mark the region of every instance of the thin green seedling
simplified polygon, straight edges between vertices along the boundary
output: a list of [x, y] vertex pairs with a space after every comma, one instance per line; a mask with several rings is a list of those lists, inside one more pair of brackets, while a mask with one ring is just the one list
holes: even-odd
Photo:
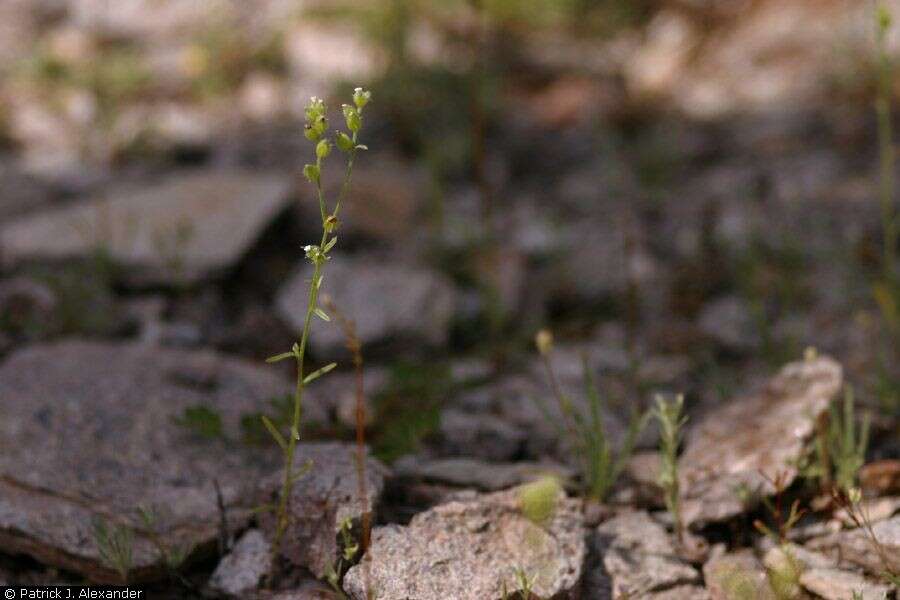
[[661, 395], [656, 396], [656, 406], [653, 412], [660, 426], [660, 442], [661, 464], [658, 482], [664, 493], [664, 498], [667, 509], [672, 517], [677, 538], [680, 544], [684, 541], [684, 527], [682, 517], [680, 501], [680, 487], [678, 469], [678, 456], [679, 448], [682, 438], [682, 430], [688, 419], [683, 415], [684, 396], [679, 394], [672, 402], [668, 401]]
[[362, 345], [356, 331], [355, 322], [346, 317], [335, 305], [331, 299], [327, 297], [322, 300], [328, 309], [335, 317], [344, 334], [347, 348], [351, 355], [354, 368], [355, 416], [356, 434], [356, 461], [357, 491], [362, 507], [362, 529], [358, 548], [363, 554], [361, 561], [366, 600], [371, 600], [375, 597], [371, 582], [369, 559], [369, 552], [371, 537], [371, 515], [367, 489], [367, 448], [365, 440], [366, 414]]
[[[267, 359], [271, 363], [292, 358], [296, 363], [296, 380], [291, 428], [286, 438], [268, 418], [262, 417], [263, 423], [284, 454], [284, 473], [281, 493], [276, 513], [276, 529], [272, 546], [273, 556], [277, 555], [281, 540], [289, 524], [288, 503], [296, 476], [294, 472], [294, 461], [297, 443], [300, 439], [300, 428], [303, 409], [303, 393], [306, 386], [335, 368], [336, 364], [331, 363], [309, 374], [305, 370], [305, 358], [313, 317], [327, 321], [331, 319], [318, 304], [325, 266], [338, 239], [336, 234], [339, 224], [340, 209], [349, 191], [354, 163], [357, 153], [368, 148], [358, 143], [358, 135], [362, 127], [364, 109], [371, 99], [371, 93], [357, 87], [353, 95], [353, 105], [344, 104], [342, 108], [348, 132], [335, 131], [333, 144], [327, 135], [328, 127], [327, 108], [324, 101], [314, 97], [306, 107], [304, 136], [315, 144], [316, 163], [304, 165], [303, 173], [316, 189], [323, 233], [318, 245], [307, 245], [304, 249], [306, 257], [313, 265], [313, 274], [309, 285], [307, 306], [300, 341], [294, 344], [292, 350]], [[322, 167], [335, 145], [347, 156], [342, 186], [332, 207], [327, 200], [322, 183]]]
[[776, 544], [783, 545], [787, 543], [791, 531], [806, 513], [805, 509], [801, 508], [799, 499], [794, 500], [786, 512], [784, 508], [789, 473], [785, 471], [777, 471], [775, 477], [770, 477], [760, 470], [760, 475], [770, 486], [774, 491], [772, 500], [767, 494], [760, 494], [760, 500], [770, 515], [774, 529], [757, 518], [753, 523], [754, 528], [771, 539]]
[[[341, 545], [341, 554], [334, 564], [327, 566], [325, 576], [328, 583], [340, 599], [345, 600], [347, 597], [341, 587], [340, 582], [346, 567], [352, 563], [360, 551], [360, 546], [352, 533], [353, 525], [352, 519], [348, 517], [340, 523], [339, 534]], [[367, 588], [367, 597], [371, 594]]]
[[144, 534], [156, 548], [161, 562], [165, 568], [171, 580], [189, 590], [195, 590], [195, 586], [178, 571], [187, 558], [187, 549], [183, 547], [174, 547], [164, 542], [157, 532], [158, 514], [152, 507], [141, 505], [137, 510], [140, 523]]
[[102, 562], [116, 571], [120, 577], [123, 583], [127, 583], [133, 563], [133, 550], [134, 538], [132, 529], [128, 526], [116, 523], [111, 523], [99, 518], [93, 522], [93, 535]]
[[624, 441], [619, 449], [615, 450], [607, 434], [604, 418], [605, 404], [586, 356], [582, 357], [584, 387], [588, 402], [587, 415], [575, 409], [572, 401], [563, 390], [552, 363], [553, 336], [547, 329], [537, 333], [536, 342], [545, 370], [552, 394], [556, 400], [561, 417], [556, 417], [541, 400], [537, 398], [537, 404], [549, 422], [553, 424], [561, 437], [570, 439], [575, 446], [581, 466], [581, 472], [587, 496], [599, 501], [605, 501], [633, 453], [639, 436], [649, 417], [649, 413], [636, 413], [632, 415]]
[[879, 2], [876, 12], [876, 30], [878, 67], [876, 109], [880, 166], [880, 178], [879, 189], [883, 234], [883, 258], [884, 280], [888, 285], [896, 283], [897, 274], [895, 269], [898, 235], [898, 225], [894, 198], [895, 194], [895, 151], [893, 143], [893, 126], [891, 110], [891, 100], [893, 93], [893, 62], [888, 47], [888, 38], [892, 25], [892, 17], [887, 7]]
[[799, 463], [805, 477], [819, 480], [821, 490], [829, 495], [834, 486], [845, 492], [855, 486], [859, 470], [865, 463], [865, 457], [868, 445], [871, 418], [867, 412], [859, 423], [855, 415], [855, 395], [852, 387], [847, 386], [844, 391], [843, 402], [839, 408], [837, 401], [831, 404], [828, 412], [818, 420], [815, 441], [811, 452]]

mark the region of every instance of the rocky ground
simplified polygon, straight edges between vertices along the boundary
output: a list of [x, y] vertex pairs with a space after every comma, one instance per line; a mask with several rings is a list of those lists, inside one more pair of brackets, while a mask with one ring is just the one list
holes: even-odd
[[[357, 32], [296, 18], [297, 3], [271, 1], [245, 19], [249, 40], [226, 37], [201, 3], [104, 3], [73, 1], [0, 4], [18, 26], [0, 37], [0, 56], [17, 67], [0, 84], [5, 148], [0, 167], [0, 583], [139, 582], [160, 598], [204, 597], [302, 599], [338, 597], [329, 582], [355, 600], [372, 587], [380, 600], [515, 597], [527, 579], [536, 598], [854, 598], [894, 597], [882, 571], [900, 568], [900, 377], [897, 358], [897, 310], [879, 292], [881, 230], [874, 114], [858, 58], [860, 13], [847, 3], [759, 2], [750, 15], [725, 6], [704, 13], [703, 2], [665, 2], [636, 28], [597, 42], [536, 30], [510, 62], [476, 177], [465, 168], [466, 134], [446, 108], [460, 99], [440, 86], [413, 102], [391, 96], [389, 58]], [[273, 565], [271, 504], [279, 490], [279, 452], [260, 424], [263, 413], [282, 426], [290, 417], [291, 370], [263, 360], [291, 347], [302, 325], [309, 269], [301, 247], [317, 236], [319, 214], [299, 168], [312, 154], [297, 119], [306, 96], [356, 76], [379, 82], [355, 184], [323, 289], [355, 324], [363, 350], [367, 453], [363, 475], [357, 458], [355, 374], [340, 328], [318, 322], [310, 341], [311, 362], [340, 366], [309, 388], [297, 464], [309, 464], [290, 497], [291, 525]], [[588, 412], [581, 362], [601, 383], [606, 433], [615, 448], [623, 445], [632, 413], [650, 407], [656, 394], [685, 393], [688, 419], [679, 465], [684, 535], [678, 536], [659, 487], [659, 430], [650, 422], [605, 503], [586, 500], [572, 439], [559, 433], [548, 379], [532, 338], [544, 326], [557, 334], [551, 363], [577, 410]], [[888, 567], [864, 531], [824, 495], [810, 460], [822, 422], [848, 386], [856, 390], [857, 412], [871, 414], [871, 435], [858, 483]], [[410, 49], [422, 63], [441, 66], [458, 39], [433, 35], [436, 26], [465, 31], [472, 25], [465, 13], [457, 21], [435, 13], [412, 27]], [[534, 518], [530, 497], [549, 473], [563, 485], [541, 495], [547, 514]], [[804, 514], [772, 540], [753, 521], [776, 530], [795, 499]], [[370, 520], [374, 525], [368, 549], [346, 555]], [[822, 48], [840, 38], [843, 62]], [[275, 61], [263, 40], [278, 39]]]

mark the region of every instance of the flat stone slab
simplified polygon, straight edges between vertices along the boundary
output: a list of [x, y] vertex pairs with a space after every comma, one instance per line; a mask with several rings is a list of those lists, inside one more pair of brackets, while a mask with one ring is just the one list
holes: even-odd
[[713, 600], [731, 600], [735, 598], [753, 598], [757, 600], [776, 600], [776, 596], [771, 586], [766, 570], [752, 550], [746, 549], [713, 557], [704, 564], [703, 572], [707, 588]]
[[562, 465], [550, 463], [518, 462], [492, 463], [476, 459], [462, 457], [427, 460], [411, 455], [400, 459], [392, 466], [396, 477], [460, 487], [472, 488], [484, 491], [497, 491], [532, 481], [548, 475], [565, 482], [575, 478], [572, 470]]
[[108, 252], [114, 261], [122, 265], [124, 281], [140, 285], [191, 283], [217, 274], [236, 263], [256, 239], [263, 229], [289, 202], [289, 178], [271, 173], [230, 171], [196, 171], [171, 177], [155, 185], [120, 191], [72, 205], [38, 212], [4, 224], [0, 230], [0, 254], [7, 266], [24, 262], [75, 259], [88, 256], [99, 248]]
[[[869, 538], [864, 530], [858, 528], [839, 532], [813, 539], [807, 542], [806, 547], [840, 559], [863, 568], [872, 574], [877, 575], [884, 571], [884, 567]], [[900, 515], [892, 518], [872, 524], [872, 530], [879, 542], [883, 547], [887, 558], [890, 563], [889, 568], [894, 572], [900, 572]]]
[[843, 600], [847, 598], [856, 598], [855, 593], [863, 600], [882, 600], [888, 597], [893, 587], [873, 582], [858, 574], [838, 569], [813, 568], [805, 571], [800, 575], [800, 584], [809, 591], [814, 593], [826, 600]]
[[[93, 581], [118, 581], [116, 571], [101, 558], [95, 529], [98, 523], [132, 532], [131, 582], [161, 576], [160, 553], [152, 538], [192, 556], [213, 547], [218, 535], [220, 517], [214, 483], [218, 481], [230, 528], [242, 527], [251, 516], [258, 480], [276, 470], [281, 457], [275, 445], [255, 448], [222, 439], [211, 439], [173, 423], [188, 407], [205, 406], [220, 416], [224, 434], [232, 440], [240, 439], [240, 417], [260, 410], [273, 397], [283, 395], [291, 387], [270, 369], [210, 352], [174, 350], [132, 344], [67, 341], [27, 348], [14, 353], [0, 367], [0, 396], [4, 410], [0, 425], [0, 547], [4, 552], [29, 554], [43, 563], [78, 572]], [[137, 515], [141, 507], [156, 513], [152, 532], [145, 529]]]
[[[581, 578], [586, 546], [579, 501], [567, 499], [561, 492], [557, 497], [555, 510], [546, 523], [536, 524], [521, 513], [518, 488], [507, 491], [452, 501], [416, 515], [406, 527], [392, 525], [376, 528], [373, 533], [372, 545], [364, 561], [368, 563], [370, 583], [379, 600], [444, 600], [500, 600], [504, 581], [510, 598], [516, 596], [519, 589], [513, 571], [518, 567], [535, 580], [532, 597], [542, 599], [570, 598]], [[350, 569], [344, 580], [344, 589], [353, 600], [366, 599], [364, 566], [360, 564]]]
[[679, 559], [672, 537], [663, 526], [645, 512], [629, 512], [617, 516], [601, 524], [596, 530], [601, 548], [603, 564], [612, 582], [612, 599], [648, 597], [653, 593], [669, 591], [681, 586], [690, 586], [700, 581], [700, 575], [697, 570]]
[[[433, 271], [422, 267], [395, 264], [386, 259], [356, 258], [335, 254], [327, 264], [320, 293], [331, 296], [337, 308], [348, 318], [355, 322], [357, 335], [364, 346], [393, 339], [436, 346], [444, 343], [455, 308], [455, 293], [452, 284], [444, 277]], [[314, 267], [306, 260], [280, 291], [276, 301], [279, 314], [297, 333], [302, 331], [307, 305], [309, 284]], [[345, 351], [345, 339], [342, 329], [335, 324], [316, 321], [313, 327], [309, 341], [312, 351], [329, 355]]]
[[760, 392], [732, 400], [709, 413], [687, 433], [684, 452], [679, 460], [681, 482], [683, 519], [688, 525], [721, 521], [737, 515], [751, 507], [745, 500], [775, 493], [770, 480], [779, 473], [785, 473], [785, 485], [790, 485], [797, 473], [795, 465], [807, 442], [814, 432], [816, 419], [827, 410], [830, 402], [840, 392], [843, 382], [842, 367], [827, 356], [788, 364]]
[[[351, 534], [358, 539], [363, 515], [368, 512], [374, 521], [374, 513], [378, 504], [388, 470], [376, 459], [366, 456], [365, 477], [365, 496], [360, 489], [358, 471], [357, 450], [354, 445], [334, 442], [298, 444], [295, 456], [296, 471], [303, 474], [294, 481], [288, 508], [290, 515], [290, 521], [279, 548], [280, 553], [294, 564], [308, 569], [317, 577], [322, 578], [337, 561], [341, 552], [338, 542], [341, 525], [348, 520], [352, 523]], [[277, 472], [261, 483], [262, 504], [277, 504], [284, 475]], [[275, 512], [265, 511], [259, 515], [260, 528], [272, 539], [276, 528]]]

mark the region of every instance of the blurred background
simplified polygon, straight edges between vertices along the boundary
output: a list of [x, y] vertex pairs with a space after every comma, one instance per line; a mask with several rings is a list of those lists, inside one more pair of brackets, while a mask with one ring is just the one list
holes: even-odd
[[[583, 351], [622, 415], [648, 403], [656, 390], [685, 391], [692, 412], [715, 405], [814, 347], [843, 361], [861, 403], [875, 410], [873, 457], [900, 456], [896, 417], [900, 412], [900, 304], [891, 252], [886, 252], [876, 105], [879, 87], [891, 102], [896, 82], [878, 51], [875, 4], [856, 0], [4, 0], [0, 5], [0, 355], [9, 356], [35, 343], [74, 338], [125, 341], [156, 347], [214, 349], [254, 361], [287, 350], [296, 337], [305, 299], [303, 245], [319, 238], [319, 210], [300, 169], [314, 151], [302, 134], [303, 108], [313, 94], [338, 107], [358, 84], [374, 93], [361, 140], [372, 149], [361, 156], [326, 288], [340, 311], [357, 322], [366, 364], [371, 444], [386, 462], [411, 452], [444, 455], [486, 452], [496, 461], [543, 455], [531, 427], [542, 420], [523, 390], [538, 371], [533, 335], [544, 326], [556, 333], [560, 367], [577, 380]], [[341, 361], [337, 378], [323, 383], [306, 422], [320, 438], [349, 438], [354, 427], [348, 357], [339, 329], [317, 322], [310, 351], [314, 362]], [[505, 442], [486, 450], [466, 435]], [[891, 56], [898, 37], [889, 31], [882, 49]]]

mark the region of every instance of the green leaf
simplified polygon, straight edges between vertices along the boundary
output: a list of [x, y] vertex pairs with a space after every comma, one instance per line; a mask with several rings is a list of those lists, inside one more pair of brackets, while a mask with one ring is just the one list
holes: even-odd
[[316, 316], [327, 322], [331, 322], [331, 319], [321, 308], [317, 307], [313, 311]]
[[319, 369], [305, 377], [303, 381], [303, 385], [305, 386], [334, 369], [337, 365], [337, 363], [333, 362]]
[[326, 253], [332, 249], [336, 243], [338, 238], [335, 236], [328, 241], [324, 247], [322, 251]]
[[296, 357], [294, 352], [286, 352], [284, 353], [272, 356], [266, 359], [266, 363], [276, 363], [286, 359], [292, 358]]
[[272, 436], [282, 449], [283, 451], [287, 451], [287, 443], [282, 435], [277, 428], [267, 416], [263, 415], [262, 414], [261, 419], [263, 423]]

